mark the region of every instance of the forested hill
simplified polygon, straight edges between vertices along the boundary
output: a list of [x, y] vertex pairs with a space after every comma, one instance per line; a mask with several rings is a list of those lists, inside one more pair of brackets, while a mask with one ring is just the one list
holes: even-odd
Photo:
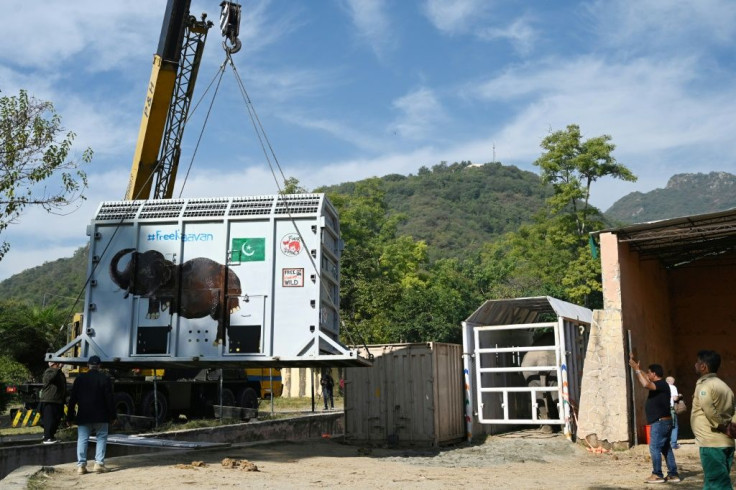
[[87, 246], [78, 248], [72, 257], [58, 259], [23, 271], [10, 277], [0, 283], [0, 299], [17, 299], [29, 304], [45, 306], [55, 305], [65, 308], [72, 308], [81, 291], [80, 305], [84, 300], [84, 293], [83, 289], [87, 268]]
[[[538, 175], [498, 163], [479, 165], [464, 162], [451, 164], [439, 164], [430, 169], [423, 167], [416, 175], [404, 176], [395, 174], [376, 179], [380, 190], [384, 192], [389, 215], [402, 213], [406, 218], [398, 227], [398, 235], [409, 235], [428, 243], [430, 257], [464, 257], [478, 250], [480, 245], [508, 231], [515, 231], [521, 223], [530, 221], [533, 214], [543, 206], [545, 198], [551, 194], [551, 189], [542, 185]], [[72, 258], [53, 261], [24, 271], [0, 282], [0, 293], [4, 299], [18, 298], [36, 305], [54, 303], [68, 305], [85, 284], [87, 248], [79, 248]], [[360, 183], [352, 182], [318, 189], [319, 192], [335, 192], [350, 196]]]
[[609, 220], [625, 223], [639, 223], [685, 216], [719, 211], [736, 208], [736, 176], [726, 172], [712, 172], [707, 174], [700, 173], [694, 174], [678, 174], [671, 177], [664, 189], [656, 189], [646, 193], [636, 192], [628, 194], [617, 201], [604, 213]]
[[[537, 174], [497, 163], [475, 164], [463, 162], [448, 165], [443, 163], [430, 168], [422, 167], [416, 175], [405, 176], [394, 174], [378, 179], [380, 188], [385, 192], [389, 214], [402, 213], [406, 218], [398, 227], [399, 235], [411, 235], [414, 239], [427, 241], [431, 258], [448, 257], [464, 257], [477, 250], [480, 245], [506, 232], [516, 230], [521, 223], [532, 221], [531, 217], [544, 205], [544, 200], [552, 194], [551, 187], [543, 186]], [[353, 182], [318, 189], [322, 192], [336, 192], [349, 195], [354, 192], [357, 183]]]

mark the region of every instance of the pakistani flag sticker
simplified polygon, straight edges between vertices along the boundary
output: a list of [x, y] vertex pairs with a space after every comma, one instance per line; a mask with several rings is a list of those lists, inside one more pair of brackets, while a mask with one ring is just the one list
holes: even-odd
[[265, 261], [265, 238], [233, 238], [231, 247], [232, 253], [232, 259], [234, 262]]

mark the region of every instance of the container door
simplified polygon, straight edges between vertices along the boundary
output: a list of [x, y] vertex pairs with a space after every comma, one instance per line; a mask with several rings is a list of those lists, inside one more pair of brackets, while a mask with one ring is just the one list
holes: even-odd
[[564, 343], [558, 323], [537, 323], [533, 324], [474, 327], [475, 347], [475, 373], [479, 423], [490, 424], [517, 424], [522, 425], [565, 424], [564, 415], [561, 405], [561, 387], [563, 356], [561, 347]]

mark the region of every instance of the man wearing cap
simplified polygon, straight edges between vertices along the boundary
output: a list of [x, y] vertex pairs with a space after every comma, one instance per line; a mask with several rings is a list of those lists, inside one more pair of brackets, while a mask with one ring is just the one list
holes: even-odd
[[76, 419], [78, 427], [77, 452], [78, 462], [78, 474], [87, 474], [87, 449], [90, 435], [94, 431], [96, 435], [96, 447], [94, 472], [103, 473], [108, 471], [104, 464], [109, 424], [116, 416], [113, 400], [111, 379], [99, 370], [101, 358], [93, 354], [88, 360], [89, 371], [82, 374], [75, 379], [71, 392], [68, 410], [68, 416], [70, 420]]

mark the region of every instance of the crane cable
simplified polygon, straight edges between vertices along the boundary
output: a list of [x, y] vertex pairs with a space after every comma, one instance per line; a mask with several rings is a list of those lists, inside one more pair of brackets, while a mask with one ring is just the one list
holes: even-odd
[[[284, 197], [283, 189], [280, 184], [269, 155], [269, 150], [278, 171], [285, 183], [286, 178], [270, 141], [254, 107], [243, 81], [232, 59], [230, 52], [226, 50], [226, 58], [225, 62], [230, 65], [248, 112], [252, 124], [257, 136], [275, 183], [278, 189], [281, 202], [284, 204], [287, 214], [304, 247], [307, 248], [306, 242], [293, 217], [289, 203]], [[311, 253], [307, 253], [315, 274], [320, 281], [320, 285], [326, 297], [331, 298], [330, 292], [321, 277], [320, 271]], [[368, 356], [373, 358], [361, 333], [357, 331]], [[350, 337], [349, 331], [345, 329], [347, 336]], [[356, 346], [351, 337], [350, 341]], [[344, 321], [341, 326], [345, 327]], [[268, 147], [268, 152], [266, 149], [266, 144]]]
[[[280, 185], [270, 158], [269, 157], [269, 151], [273, 158], [275, 164], [285, 183], [286, 179], [272, 145], [259, 118], [241, 78], [229, 52], [226, 52], [226, 62], [230, 65], [244, 101], [252, 124], [257, 136], [266, 160], [270, 169], [280, 195], [283, 195], [283, 191]], [[268, 147], [268, 152], [264, 144], [264, 140]], [[287, 211], [289, 211], [287, 204]]]
[[[200, 99], [192, 110], [185, 123], [186, 124], [190, 118], [196, 111], [199, 105], [216, 80], [217, 82], [201, 129], [191, 158], [180, 189], [179, 198], [181, 198], [196, 155], [204, 133], [204, 131], [210, 116], [216, 96], [217, 96], [227, 62], [227, 59], [219, 66], [220, 67]], [[230, 57], [229, 51], [225, 50], [228, 58]]]

